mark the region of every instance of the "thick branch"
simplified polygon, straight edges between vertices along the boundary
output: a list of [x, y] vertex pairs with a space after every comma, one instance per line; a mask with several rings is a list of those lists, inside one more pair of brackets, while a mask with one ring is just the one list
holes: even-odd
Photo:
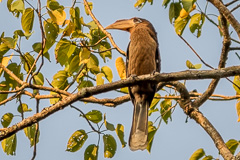
[[[161, 74], [157, 73], [154, 75], [144, 75], [137, 77], [131, 77], [126, 79], [111, 83], [97, 86], [84, 88], [77, 93], [75, 94], [70, 95], [57, 103], [51, 106], [44, 109], [39, 113], [36, 114], [31, 117], [27, 118], [15, 125], [4, 130], [0, 132], [0, 140], [4, 140], [3, 139], [8, 137], [20, 130], [37, 122], [62, 109], [63, 109], [70, 104], [71, 104], [83, 98], [89, 97], [92, 95], [94, 95], [106, 92], [120, 88], [140, 83], [144, 81], [150, 81], [154, 83], [157, 83], [161, 81], [164, 82], [168, 82], [174, 80], [191, 79], [195, 79], [218, 78], [231, 76], [238, 75], [240, 74], [240, 66], [233, 66], [235, 67], [230, 67], [222, 69], [207, 71], [209, 70], [197, 71], [186, 71], [171, 73], [163, 73]], [[40, 88], [43, 86], [35, 86], [35, 88]]]
[[223, 140], [221, 136], [215, 128], [209, 121], [197, 108], [199, 106], [193, 106], [193, 105], [190, 100], [190, 96], [188, 91], [187, 90], [184, 85], [178, 82], [171, 82], [168, 84], [170, 84], [176, 87], [176, 88], [181, 95], [181, 99], [179, 102], [180, 105], [184, 112], [197, 122], [208, 134], [212, 139], [220, 153], [222, 157], [226, 160], [234, 160], [234, 156], [233, 155], [227, 147]]

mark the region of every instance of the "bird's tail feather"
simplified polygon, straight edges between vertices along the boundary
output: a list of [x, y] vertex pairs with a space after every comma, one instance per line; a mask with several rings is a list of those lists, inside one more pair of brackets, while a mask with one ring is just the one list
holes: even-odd
[[129, 139], [129, 143], [130, 149], [134, 151], [137, 150], [142, 150], [146, 149], [148, 142], [147, 140], [148, 136], [148, 109], [149, 105], [146, 101], [143, 103], [136, 102], [134, 107], [133, 118], [132, 126], [130, 135]]

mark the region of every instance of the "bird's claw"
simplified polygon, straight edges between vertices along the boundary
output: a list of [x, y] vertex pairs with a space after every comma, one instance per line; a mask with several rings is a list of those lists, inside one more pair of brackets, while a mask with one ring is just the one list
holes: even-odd
[[151, 75], [155, 75], [156, 73], [160, 73], [155, 70], [151, 73]]
[[138, 76], [136, 74], [132, 74], [131, 76], [130, 74], [130, 77], [135, 78]]

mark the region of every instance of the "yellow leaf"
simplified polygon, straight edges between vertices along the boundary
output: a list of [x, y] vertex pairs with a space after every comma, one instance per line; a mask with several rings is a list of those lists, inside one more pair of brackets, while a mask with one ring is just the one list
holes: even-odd
[[[3, 57], [2, 62], [1, 62], [4, 67], [5, 65], [5, 68], [8, 64], [9, 60], [11, 60], [13, 53], [12, 53], [10, 57]], [[0, 70], [0, 75], [2, 71], [2, 67]]]
[[240, 122], [240, 102], [238, 98], [238, 101], [236, 105], [237, 114], [238, 116], [238, 120], [236, 121]]
[[185, 18], [188, 17], [189, 13], [183, 8], [182, 9], [180, 12], [180, 16], [181, 18]]
[[64, 22], [66, 18], [66, 12], [63, 10], [56, 10], [52, 11], [48, 10], [48, 13], [51, 18], [53, 21], [54, 22], [59, 25], [62, 25]]
[[[93, 8], [93, 3], [92, 2], [88, 2], [88, 5], [91, 11]], [[85, 11], [88, 16], [89, 14], [89, 10], [88, 12], [86, 5], [85, 7]]]
[[97, 74], [96, 79], [96, 84], [99, 85], [103, 85], [104, 83], [104, 79], [102, 78], [106, 76], [102, 73], [98, 73], [100, 74]]
[[126, 79], [126, 69], [125, 64], [122, 57], [118, 57], [115, 62], [115, 65], [118, 72], [120, 78], [122, 79]]

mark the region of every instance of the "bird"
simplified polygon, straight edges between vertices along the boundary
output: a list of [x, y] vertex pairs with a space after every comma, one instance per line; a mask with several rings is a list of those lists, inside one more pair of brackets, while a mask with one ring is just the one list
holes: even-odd
[[[134, 77], [142, 75], [159, 73], [161, 68], [160, 65], [161, 62], [157, 34], [152, 24], [147, 20], [142, 18], [134, 17], [135, 18], [118, 20], [112, 24], [111, 24], [104, 29], [116, 29], [129, 32], [130, 34], [130, 41], [127, 48], [126, 57], [126, 77]], [[148, 143], [148, 111], [155, 94], [156, 90], [156, 84], [149, 82], [142, 82], [142, 83], [128, 87], [130, 97], [132, 102], [134, 106], [132, 124], [131, 130], [129, 138], [129, 146], [132, 151], [141, 150], [146, 150]]]

